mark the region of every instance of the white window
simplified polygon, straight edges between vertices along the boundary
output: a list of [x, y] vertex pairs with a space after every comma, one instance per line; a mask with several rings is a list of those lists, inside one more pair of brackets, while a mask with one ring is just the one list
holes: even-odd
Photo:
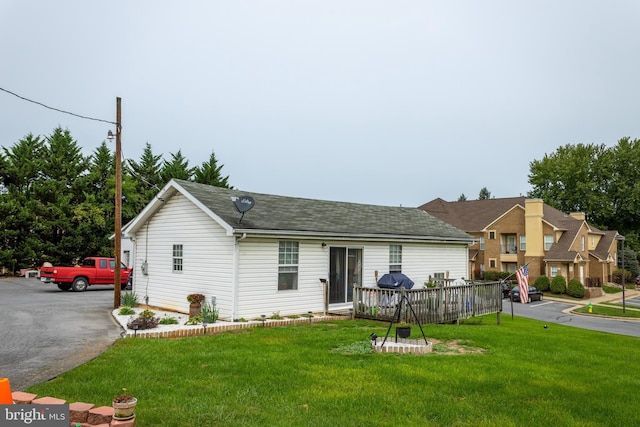
[[183, 272], [183, 244], [174, 244], [172, 251], [172, 268], [173, 272]]
[[525, 235], [521, 235], [520, 238], [520, 251], [526, 251], [526, 237]]
[[496, 268], [497, 262], [496, 264], [496, 259], [490, 259], [489, 262], [489, 267], [493, 269]]
[[489, 238], [490, 240], [494, 240], [496, 237], [496, 232], [494, 231], [489, 231]]
[[130, 265], [131, 255], [129, 250], [125, 250], [123, 253], [123, 263], [128, 266]]
[[585, 236], [581, 236], [581, 251], [584, 251], [585, 249]]
[[389, 273], [401, 273], [402, 269], [402, 245], [389, 245]]
[[554, 277], [558, 275], [558, 267], [556, 266], [551, 266], [551, 277]]
[[298, 273], [299, 251], [299, 243], [294, 241], [279, 241], [279, 260], [278, 283], [278, 290], [298, 290]]
[[479, 248], [480, 250], [484, 250], [485, 248], [485, 240], [484, 236], [481, 236], [479, 242]]
[[554, 242], [553, 241], [553, 235], [544, 235], [544, 250], [549, 251]]

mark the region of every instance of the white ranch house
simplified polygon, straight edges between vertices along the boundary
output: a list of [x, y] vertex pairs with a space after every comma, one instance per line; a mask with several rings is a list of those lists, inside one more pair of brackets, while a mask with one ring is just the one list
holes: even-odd
[[[353, 284], [375, 287], [377, 277], [389, 272], [402, 272], [412, 279], [418, 288], [430, 277], [465, 277], [467, 273], [468, 248], [474, 237], [416, 208], [390, 207], [286, 197], [232, 190], [180, 180], [171, 180], [125, 229], [123, 234], [134, 242], [134, 290], [141, 299], [147, 298], [150, 306], [185, 313], [189, 312], [188, 293], [203, 293], [209, 302], [213, 296], [222, 320], [255, 319], [263, 314], [268, 317], [275, 313], [286, 315], [313, 313], [352, 307]], [[242, 216], [232, 200], [249, 195], [256, 205]]]

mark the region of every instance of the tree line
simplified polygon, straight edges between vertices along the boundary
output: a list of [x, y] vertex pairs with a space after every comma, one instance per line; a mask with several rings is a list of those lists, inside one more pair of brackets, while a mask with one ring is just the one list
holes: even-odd
[[[14, 272], [21, 268], [37, 267], [43, 263], [68, 264], [84, 256], [93, 255], [113, 256], [113, 244], [109, 237], [114, 234], [115, 214], [115, 156], [104, 142], [88, 156], [83, 156], [81, 148], [68, 130], [56, 127], [50, 135], [43, 137], [29, 134], [10, 147], [2, 147], [0, 154], [0, 265]], [[192, 167], [179, 150], [166, 161], [162, 155], [153, 154], [151, 145], [147, 143], [139, 161], [127, 160], [122, 162], [122, 224], [132, 220], [170, 179], [175, 178], [229, 188], [229, 176], [222, 176], [222, 168], [212, 151], [209, 159], [198, 166]]]
[[[91, 155], [85, 156], [69, 131], [57, 127], [50, 135], [42, 137], [29, 134], [10, 147], [0, 149], [0, 265], [15, 271], [20, 268], [36, 267], [47, 261], [56, 264], [67, 264], [83, 256], [94, 255], [113, 256], [113, 245], [109, 238], [114, 233], [115, 157], [104, 141]], [[602, 230], [616, 230], [625, 237], [625, 264], [638, 264], [636, 253], [640, 245], [640, 140], [624, 137], [611, 147], [600, 144], [567, 144], [538, 160], [531, 161], [528, 181], [532, 187], [526, 197], [542, 199], [547, 204], [567, 213], [585, 212], [588, 223]], [[122, 178], [122, 220], [124, 224], [133, 219], [171, 178], [177, 178], [232, 189], [213, 151], [208, 160], [193, 168], [179, 150], [166, 161], [162, 155], [153, 153], [151, 145], [147, 143], [139, 160], [123, 161]], [[478, 199], [491, 198], [491, 192], [483, 186]], [[467, 200], [463, 193], [458, 200]]]

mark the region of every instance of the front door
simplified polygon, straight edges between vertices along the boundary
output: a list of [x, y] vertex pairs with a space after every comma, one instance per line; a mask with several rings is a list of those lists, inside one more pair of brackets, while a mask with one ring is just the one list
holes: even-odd
[[329, 304], [349, 303], [353, 301], [353, 285], [362, 285], [362, 249], [358, 248], [334, 247], [330, 247], [330, 254], [329, 294]]

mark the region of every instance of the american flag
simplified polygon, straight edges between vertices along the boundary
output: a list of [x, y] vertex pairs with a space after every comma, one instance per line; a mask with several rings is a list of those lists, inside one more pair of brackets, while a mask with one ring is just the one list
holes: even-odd
[[526, 264], [520, 268], [516, 273], [517, 278], [520, 292], [520, 303], [524, 303], [528, 302], [528, 268]]

